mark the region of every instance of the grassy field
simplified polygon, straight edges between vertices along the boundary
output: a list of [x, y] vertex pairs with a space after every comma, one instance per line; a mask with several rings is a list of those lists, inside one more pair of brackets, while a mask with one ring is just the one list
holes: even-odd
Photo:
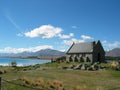
[[[34, 86], [29, 85], [25, 85], [28, 87], [23, 87], [25, 86], [23, 82], [23, 81], [20, 80], [20, 78], [26, 78], [34, 82], [39, 79], [43, 81], [44, 84], [49, 81], [51, 81], [51, 83], [55, 81], [57, 81], [61, 83], [65, 90], [120, 90], [120, 71], [110, 70], [112, 69], [106, 70], [93, 71], [73, 70], [66, 70], [58, 69], [59, 66], [68, 66], [71, 64], [59, 63], [54, 63], [50, 64], [46, 64], [33, 66], [26, 67], [26, 69], [24, 68], [25, 70], [22, 70], [23, 68], [19, 68], [19, 72], [18, 69], [14, 69], [11, 67], [0, 67], [1, 70], [5, 70], [7, 72], [5, 73], [0, 75], [1, 76], [3, 80], [2, 81], [2, 90], [37, 90], [35, 89], [34, 88]], [[34, 69], [39, 67], [41, 67], [39, 66], [45, 67], [45, 70]], [[47, 89], [40, 89], [38, 90], [49, 90]], [[49, 89], [51, 90], [56, 90], [54, 89]], [[5, 80], [6, 80], [9, 82], [4, 81]], [[26, 70], [27, 68], [29, 70]]]

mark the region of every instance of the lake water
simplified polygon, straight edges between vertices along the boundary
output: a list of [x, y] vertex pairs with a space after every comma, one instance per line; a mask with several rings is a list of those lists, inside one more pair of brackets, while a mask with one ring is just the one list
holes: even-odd
[[0, 66], [9, 66], [11, 62], [15, 61], [16, 63], [17, 61], [17, 66], [25, 66], [30, 65], [41, 64], [50, 62], [50, 60], [46, 60], [32, 59], [26, 59], [12, 58], [0, 58]]

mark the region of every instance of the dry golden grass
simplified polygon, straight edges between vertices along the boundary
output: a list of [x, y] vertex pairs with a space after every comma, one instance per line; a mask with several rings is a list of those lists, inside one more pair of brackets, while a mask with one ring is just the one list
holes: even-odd
[[62, 82], [58, 80], [55, 80], [51, 81], [53, 80], [49, 81], [51, 80], [45, 81], [41, 78], [40, 78], [36, 80], [31, 80], [28, 78], [24, 77], [19, 80], [22, 80], [25, 85], [34, 86], [35, 87], [39, 87], [41, 89], [45, 89], [50, 90], [48, 89], [52, 90], [50, 89], [59, 90], [64, 90], [64, 86]]
[[44, 88], [45, 84], [44, 80], [42, 78], [38, 78], [40, 79], [35, 80], [35, 85], [40, 87]]
[[110, 63], [110, 67], [114, 69], [119, 65], [119, 63], [114, 61], [113, 61], [111, 62]]
[[24, 84], [27, 84], [31, 86], [34, 86], [34, 81], [29, 79], [25, 77], [24, 77], [19, 80], [22, 80]]

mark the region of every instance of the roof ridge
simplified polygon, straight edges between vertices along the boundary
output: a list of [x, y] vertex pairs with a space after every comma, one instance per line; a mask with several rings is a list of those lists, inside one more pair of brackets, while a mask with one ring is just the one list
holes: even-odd
[[87, 43], [91, 43], [95, 42], [96, 43], [100, 41], [98, 40], [94, 40], [96, 41], [86, 42], [79, 42], [74, 44], [82, 44]]

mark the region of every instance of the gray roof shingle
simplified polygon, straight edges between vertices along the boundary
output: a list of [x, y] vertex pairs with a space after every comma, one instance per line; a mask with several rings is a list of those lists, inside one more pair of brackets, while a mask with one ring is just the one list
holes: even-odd
[[67, 52], [68, 53], [91, 53], [93, 50], [93, 42], [89, 42], [85, 43], [79, 43], [73, 44]]

